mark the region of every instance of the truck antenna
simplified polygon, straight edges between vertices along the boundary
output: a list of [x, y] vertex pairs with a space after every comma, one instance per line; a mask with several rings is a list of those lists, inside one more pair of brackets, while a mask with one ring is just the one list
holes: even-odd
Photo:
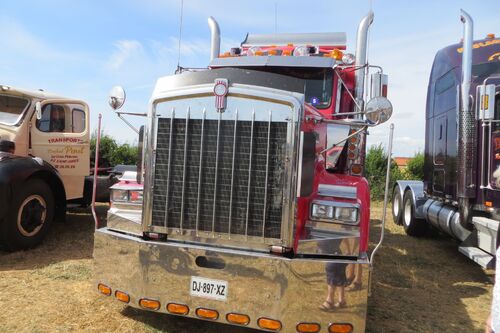
[[180, 68], [181, 49], [182, 34], [183, 16], [183, 4], [184, 0], [181, 0], [180, 15], [179, 33], [178, 44], [178, 53], [177, 66], [176, 73], [180, 73], [181, 67]]

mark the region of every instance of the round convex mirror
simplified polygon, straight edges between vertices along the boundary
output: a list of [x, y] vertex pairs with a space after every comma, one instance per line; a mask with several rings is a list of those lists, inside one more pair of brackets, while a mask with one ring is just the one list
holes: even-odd
[[393, 109], [391, 102], [387, 98], [382, 96], [379, 96], [372, 99], [366, 104], [365, 109], [365, 115], [368, 120], [373, 123], [377, 124], [381, 124], [387, 121], [391, 117]]
[[114, 86], [111, 90], [109, 94], [109, 104], [115, 111], [119, 109], [124, 105], [126, 97], [125, 90], [120, 86]]

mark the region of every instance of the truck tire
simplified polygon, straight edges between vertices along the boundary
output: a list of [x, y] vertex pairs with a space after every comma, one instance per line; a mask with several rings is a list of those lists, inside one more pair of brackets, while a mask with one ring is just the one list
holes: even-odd
[[424, 235], [427, 231], [428, 227], [427, 222], [423, 219], [419, 219], [415, 217], [415, 208], [412, 197], [412, 192], [409, 190], [404, 193], [403, 200], [402, 221], [403, 226], [405, 231], [407, 235], [415, 237], [419, 237]]
[[394, 223], [398, 225], [402, 225], [403, 224], [402, 219], [403, 203], [403, 199], [401, 196], [399, 184], [394, 187], [392, 198], [392, 214]]
[[54, 199], [53, 194], [49, 186], [41, 180], [37, 179], [31, 179], [22, 184], [18, 189], [14, 189], [13, 200], [12, 205], [3, 223], [0, 223], [0, 242], [5, 250], [9, 251], [13, 251], [31, 248], [36, 246], [42, 241], [49, 229], [54, 217]]

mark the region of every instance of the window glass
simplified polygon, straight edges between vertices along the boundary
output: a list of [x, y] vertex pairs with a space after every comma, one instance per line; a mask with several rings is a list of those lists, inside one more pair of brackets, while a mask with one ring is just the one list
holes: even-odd
[[441, 94], [454, 86], [455, 83], [453, 70], [451, 70], [436, 81], [436, 94]]
[[75, 107], [72, 111], [72, 132], [75, 133], [81, 133], [85, 131], [85, 113], [83, 110], [76, 108]]
[[46, 104], [42, 109], [42, 115], [41, 119], [36, 121], [36, 125], [39, 130], [43, 132], [66, 132], [66, 112], [64, 106], [60, 105], [52, 104]]
[[26, 99], [20, 98], [12, 96], [0, 95], [0, 122], [9, 125], [13, 125], [17, 124], [22, 116], [23, 111], [24, 111], [30, 102]]

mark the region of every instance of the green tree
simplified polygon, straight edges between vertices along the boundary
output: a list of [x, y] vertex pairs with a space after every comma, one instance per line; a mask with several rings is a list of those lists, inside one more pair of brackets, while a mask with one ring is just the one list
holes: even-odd
[[410, 179], [419, 180], [423, 180], [424, 176], [424, 154], [420, 152], [419, 152], [415, 154], [415, 155], [408, 163], [407, 168], [406, 170]]
[[[368, 150], [365, 162], [365, 171], [366, 177], [370, 185], [372, 199], [377, 200], [382, 200], [384, 196], [387, 165], [387, 153], [381, 144], [375, 146], [371, 146]], [[390, 186], [392, 186], [396, 180], [404, 178], [402, 174], [394, 160], [392, 160], [391, 165]]]
[[[126, 143], [121, 145], [117, 143], [115, 139], [107, 134], [103, 134], [100, 139], [99, 160], [99, 168], [111, 167], [120, 164], [136, 165], [137, 159], [138, 149], [136, 146], [132, 146]], [[96, 136], [97, 137], [95, 131], [91, 137], [90, 146], [90, 162], [92, 168], [95, 160]]]

